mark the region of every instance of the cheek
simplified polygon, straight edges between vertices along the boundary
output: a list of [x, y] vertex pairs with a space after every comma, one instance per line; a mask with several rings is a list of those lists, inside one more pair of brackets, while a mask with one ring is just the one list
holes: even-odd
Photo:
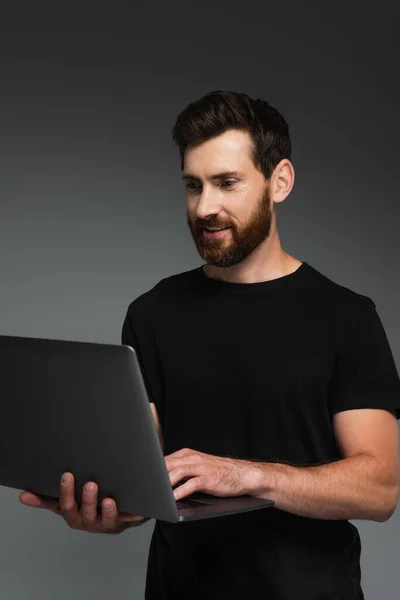
[[187, 206], [187, 221], [188, 221], [193, 224], [195, 224], [194, 223], [196, 219], [195, 209], [190, 206]]
[[252, 215], [247, 211], [242, 209], [244, 207], [239, 207], [235, 212], [233, 209], [228, 213], [227, 217], [227, 221], [231, 224], [234, 229], [242, 229], [248, 222]]
[[187, 216], [189, 220], [193, 223], [195, 223], [197, 219], [197, 208], [198, 202], [195, 200], [188, 200], [187, 203]]

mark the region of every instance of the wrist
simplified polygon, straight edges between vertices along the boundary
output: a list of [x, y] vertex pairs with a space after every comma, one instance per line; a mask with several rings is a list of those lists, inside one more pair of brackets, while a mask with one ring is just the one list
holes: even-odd
[[274, 489], [275, 474], [273, 469], [273, 465], [267, 465], [264, 463], [253, 461], [246, 461], [247, 465], [244, 465], [244, 487], [245, 489], [244, 494], [260, 497], [266, 494], [270, 496]]

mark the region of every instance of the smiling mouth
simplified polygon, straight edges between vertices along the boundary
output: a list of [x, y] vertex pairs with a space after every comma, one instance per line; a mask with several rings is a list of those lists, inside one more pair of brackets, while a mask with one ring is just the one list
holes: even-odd
[[230, 229], [230, 227], [229, 227], [218, 230], [210, 230], [206, 228], [203, 229], [203, 236], [207, 239], [212, 239], [217, 238], [223, 236], [226, 231]]
[[211, 232], [219, 231], [227, 229], [229, 227], [224, 227], [226, 228], [202, 228], [204, 229]]

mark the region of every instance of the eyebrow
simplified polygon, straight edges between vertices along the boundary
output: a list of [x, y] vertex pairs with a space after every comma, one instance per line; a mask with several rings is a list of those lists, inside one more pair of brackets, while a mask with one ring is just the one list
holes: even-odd
[[[221, 172], [213, 175], [209, 178], [212, 180], [217, 180], [221, 179], [225, 177], [234, 176], [244, 176], [244, 173], [243, 173], [236, 171], [224, 171], [226, 172]], [[182, 176], [182, 180], [185, 181], [185, 180], [194, 179], [198, 180], [199, 178], [189, 173], [184, 173]]]

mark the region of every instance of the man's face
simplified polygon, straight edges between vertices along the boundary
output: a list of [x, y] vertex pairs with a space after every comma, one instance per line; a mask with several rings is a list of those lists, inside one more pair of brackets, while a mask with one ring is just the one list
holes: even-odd
[[[185, 155], [184, 179], [187, 204], [187, 221], [197, 249], [203, 260], [212, 265], [219, 267], [229, 267], [240, 263], [270, 235], [273, 214], [268, 184], [263, 174], [256, 169], [250, 158], [250, 137], [247, 131], [229, 130], [217, 137], [211, 139], [194, 148], [187, 149]], [[205, 229], [205, 228], [228, 228], [221, 232], [211, 233]], [[237, 174], [214, 178], [217, 174], [233, 171]]]

